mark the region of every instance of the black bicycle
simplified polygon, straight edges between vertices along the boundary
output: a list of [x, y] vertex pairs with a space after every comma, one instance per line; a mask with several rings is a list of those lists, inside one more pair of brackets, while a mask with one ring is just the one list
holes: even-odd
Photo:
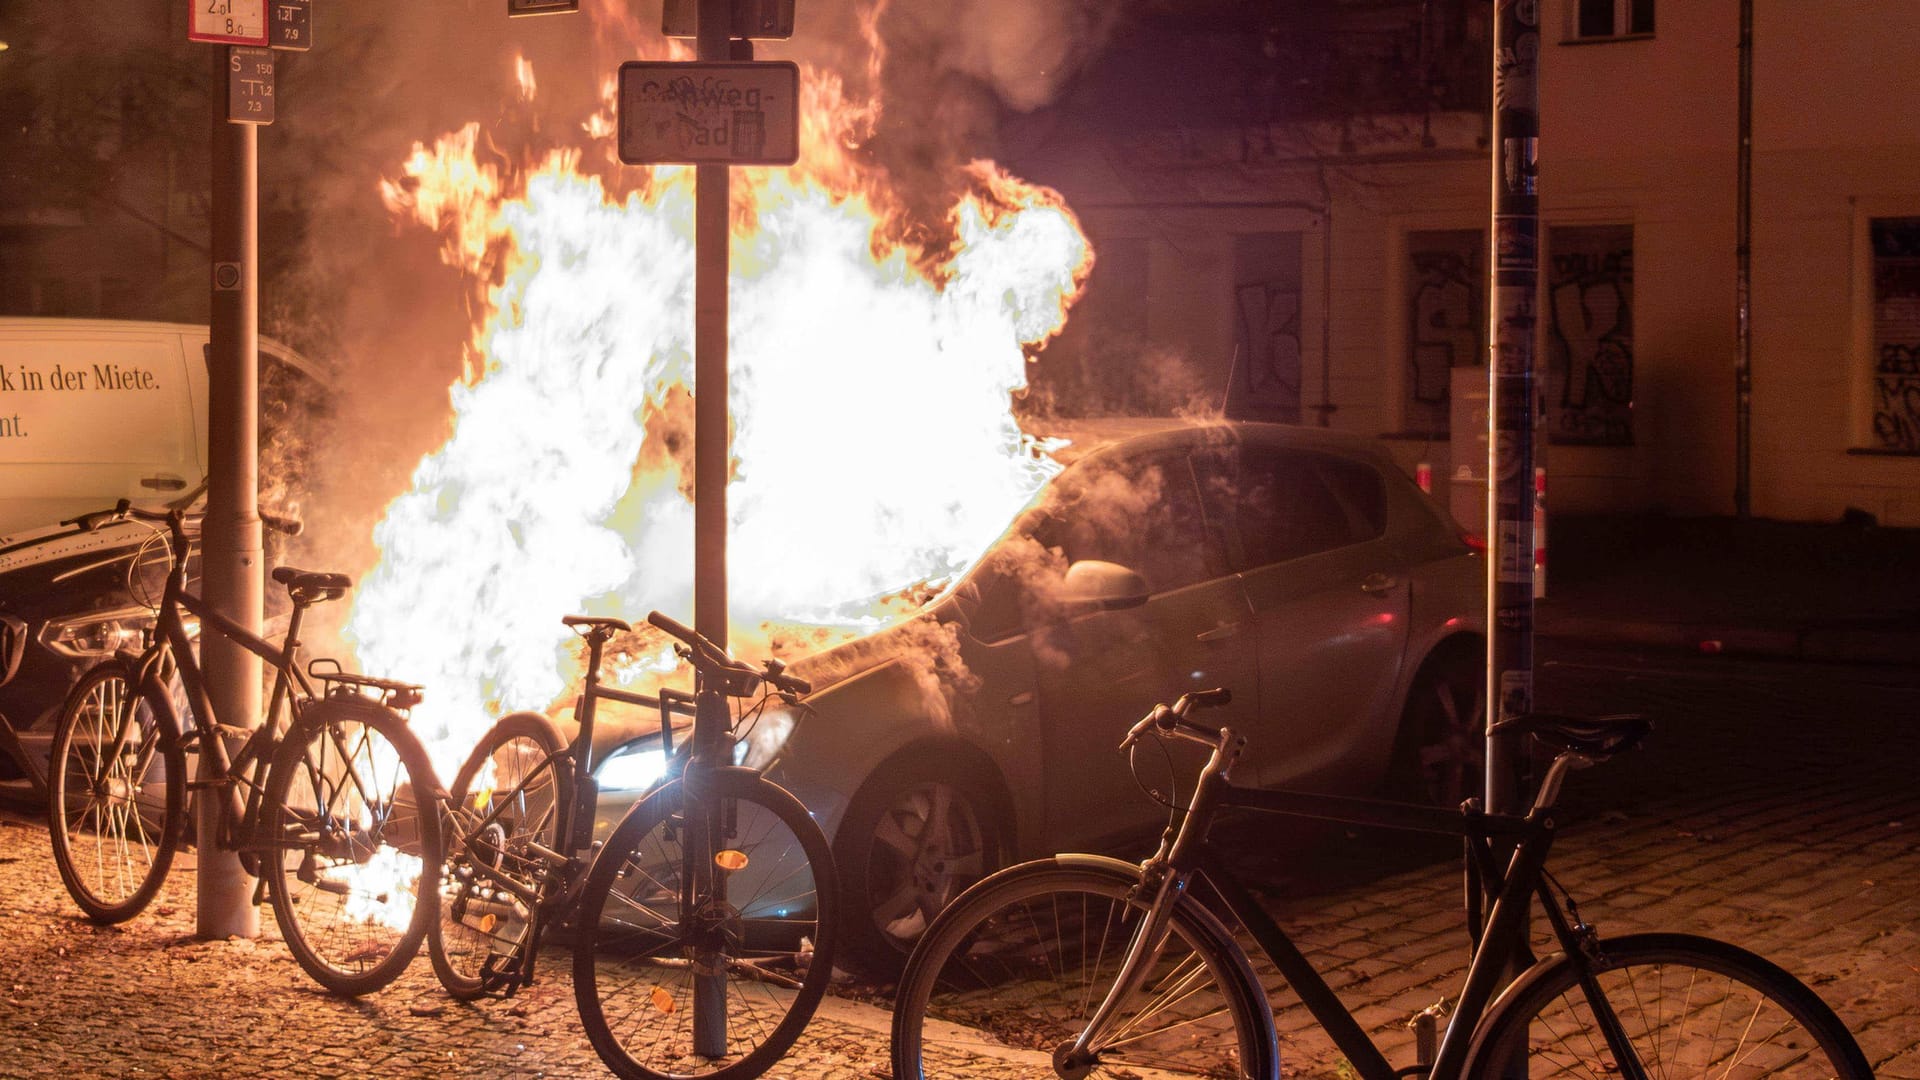
[[[826, 839], [800, 802], [754, 769], [734, 765], [736, 741], [771, 699], [793, 704], [810, 688], [771, 659], [759, 668], [734, 660], [698, 633], [655, 611], [649, 621], [684, 644], [677, 650], [696, 670], [695, 694], [666, 690], [656, 697], [615, 689], [600, 680], [606, 644], [630, 625], [617, 618], [571, 616], [563, 620], [588, 642], [587, 677], [575, 710], [580, 730], [569, 743], [545, 716], [529, 712], [506, 715], [483, 737], [454, 780], [448, 808], [448, 855], [441, 878], [440, 915], [428, 944], [436, 972], [452, 996], [510, 995], [533, 979], [541, 939], [552, 928], [566, 926], [572, 939], [575, 993], [583, 1025], [602, 1061], [620, 1077], [756, 1077], [780, 1058], [807, 1023], [827, 988], [833, 944], [834, 878]], [[604, 700], [658, 709], [661, 785], [630, 809], [602, 846], [591, 842], [597, 798], [591, 747], [598, 708]], [[736, 720], [728, 700], [748, 702]]]
[[[333, 660], [314, 660], [303, 673], [298, 663], [300, 626], [309, 606], [341, 597], [352, 583], [343, 575], [278, 566], [271, 577], [287, 589], [292, 606], [285, 637], [277, 648], [212, 609], [186, 588], [191, 545], [182, 511], [150, 512], [123, 504], [67, 522], [85, 530], [126, 518], [158, 525], [154, 541], [166, 545], [169, 570], [150, 641], [141, 652], [124, 652], [86, 672], [70, 692], [53, 735], [48, 782], [51, 842], [59, 874], [76, 903], [93, 920], [110, 924], [131, 918], [150, 904], [186, 835], [189, 791], [220, 801], [220, 840], [258, 880], [253, 903], [269, 896], [280, 931], [299, 964], [325, 988], [347, 996], [366, 993], [391, 983], [417, 952], [432, 917], [434, 875], [439, 867], [438, 786], [426, 754], [404, 715], [420, 698], [420, 687], [347, 673]], [[196, 635], [216, 634], [261, 657], [275, 674], [266, 716], [257, 728], [228, 725], [214, 711], [197, 657]], [[189, 755], [199, 760], [199, 777], [190, 780]]]
[[[1192, 890], [1203, 882], [1245, 927], [1363, 1080], [1581, 1076], [1648, 1080], [1687, 1076], [1869, 1079], [1873, 1073], [1853, 1038], [1828, 1006], [1784, 969], [1733, 945], [1690, 935], [1659, 933], [1602, 938], [1545, 867], [1556, 830], [1554, 806], [1566, 773], [1640, 744], [1650, 725], [1641, 717], [1579, 718], [1541, 714], [1501, 721], [1498, 731], [1532, 735], [1557, 753], [1527, 814], [1514, 816], [1316, 794], [1239, 788], [1227, 777], [1246, 740], [1189, 719], [1190, 710], [1227, 701], [1227, 691], [1214, 689], [1158, 706], [1128, 732], [1123, 750], [1150, 733], [1200, 744], [1211, 751], [1181, 822], [1168, 827], [1155, 854], [1139, 866], [1089, 855], [1059, 855], [1001, 871], [968, 890], [931, 925], [910, 958], [893, 1014], [893, 1069], [898, 1079], [949, 1076], [1232, 1076], [1270, 1080], [1280, 1075], [1272, 1012], [1243, 950]], [[1435, 1054], [1404, 1068], [1393, 1068], [1307, 959], [1222, 865], [1206, 837], [1217, 813], [1229, 807], [1464, 838], [1471, 962]], [[1521, 932], [1536, 902], [1560, 951], [1533, 962]], [[1523, 975], [1505, 984], [1515, 959], [1527, 962]]]

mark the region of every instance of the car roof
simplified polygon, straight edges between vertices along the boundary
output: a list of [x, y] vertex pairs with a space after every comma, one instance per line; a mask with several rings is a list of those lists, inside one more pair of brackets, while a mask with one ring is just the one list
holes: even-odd
[[[1106, 449], [1126, 443], [1130, 451], [1218, 442], [1222, 445], [1258, 444], [1329, 452], [1379, 463], [1386, 453], [1375, 440], [1363, 435], [1322, 428], [1265, 422], [1206, 418], [1166, 418], [1116, 417], [1061, 420], [1034, 420], [1024, 424], [1029, 433], [1049, 447], [1049, 455], [1064, 466]], [[1064, 440], [1064, 444], [1054, 445], [1053, 440]]]

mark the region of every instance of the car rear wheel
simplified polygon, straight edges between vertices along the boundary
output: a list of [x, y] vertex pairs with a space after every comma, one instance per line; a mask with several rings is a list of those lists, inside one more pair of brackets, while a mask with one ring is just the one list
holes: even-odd
[[836, 837], [834, 858], [841, 878], [844, 914], [841, 955], [847, 965], [870, 976], [888, 980], [898, 975], [907, 955], [934, 917], [966, 888], [999, 867], [1008, 855], [1007, 830], [993, 781], [982, 766], [924, 757], [882, 767], [853, 801]]
[[1391, 797], [1421, 801], [1450, 808], [1484, 791], [1486, 709], [1483, 660], [1478, 650], [1455, 646], [1431, 658], [1415, 680], [1404, 711], [1388, 792]]

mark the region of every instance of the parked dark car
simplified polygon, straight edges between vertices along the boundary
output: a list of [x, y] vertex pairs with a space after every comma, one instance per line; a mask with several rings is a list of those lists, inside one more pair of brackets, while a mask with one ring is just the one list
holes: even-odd
[[[1232, 689], [1232, 705], [1208, 716], [1251, 736], [1239, 777], [1260, 783], [1364, 794], [1389, 786], [1400, 794], [1455, 802], [1476, 782], [1483, 697], [1483, 561], [1440, 505], [1420, 491], [1374, 441], [1321, 430], [1262, 424], [1128, 421], [1071, 431], [1070, 464], [974, 567], [912, 619], [795, 665], [817, 688], [800, 710], [762, 717], [740, 751], [800, 796], [831, 836], [851, 922], [842, 939], [849, 960], [878, 971], [895, 965], [934, 914], [964, 886], [1002, 864], [1054, 850], [1096, 850], [1165, 820], [1166, 811], [1141, 794], [1116, 746], [1127, 727], [1155, 703], [1213, 685]], [[658, 733], [617, 746], [600, 769], [604, 828], [660, 777]], [[1167, 763], [1144, 762], [1149, 783], [1167, 784]]]

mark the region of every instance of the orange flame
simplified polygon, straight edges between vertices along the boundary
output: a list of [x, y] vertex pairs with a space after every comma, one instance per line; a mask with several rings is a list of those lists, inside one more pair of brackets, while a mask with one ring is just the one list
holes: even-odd
[[[476, 157], [477, 124], [416, 148], [382, 191], [392, 211], [440, 233], [443, 258], [486, 290], [466, 377], [450, 388], [454, 433], [416, 466], [410, 490], [393, 501], [373, 532], [382, 558], [357, 591], [347, 633], [364, 668], [429, 684], [413, 725], [431, 740], [443, 775], [499, 710], [547, 707], [568, 693], [576, 660], [560, 616], [583, 610], [637, 619], [656, 607], [684, 616], [692, 610], [693, 170], [673, 166], [629, 171], [624, 195], [582, 170], [579, 149], [555, 150], [514, 176]], [[940, 247], [913, 242], [885, 180], [856, 150], [876, 109], [844, 101], [837, 77], [803, 71], [802, 164], [790, 169], [735, 169], [732, 210], [730, 359], [733, 471], [729, 494], [729, 599], [737, 643], [797, 622], [831, 625], [842, 639], [899, 617], [880, 600], [963, 571], [1055, 467], [1011, 417], [1011, 398], [1024, 390], [1028, 353], [1058, 332], [1091, 267], [1092, 251], [1063, 199], [981, 160], [967, 167]], [[610, 109], [581, 125], [588, 139], [607, 140], [613, 131]], [[670, 656], [635, 666], [671, 670]]]

